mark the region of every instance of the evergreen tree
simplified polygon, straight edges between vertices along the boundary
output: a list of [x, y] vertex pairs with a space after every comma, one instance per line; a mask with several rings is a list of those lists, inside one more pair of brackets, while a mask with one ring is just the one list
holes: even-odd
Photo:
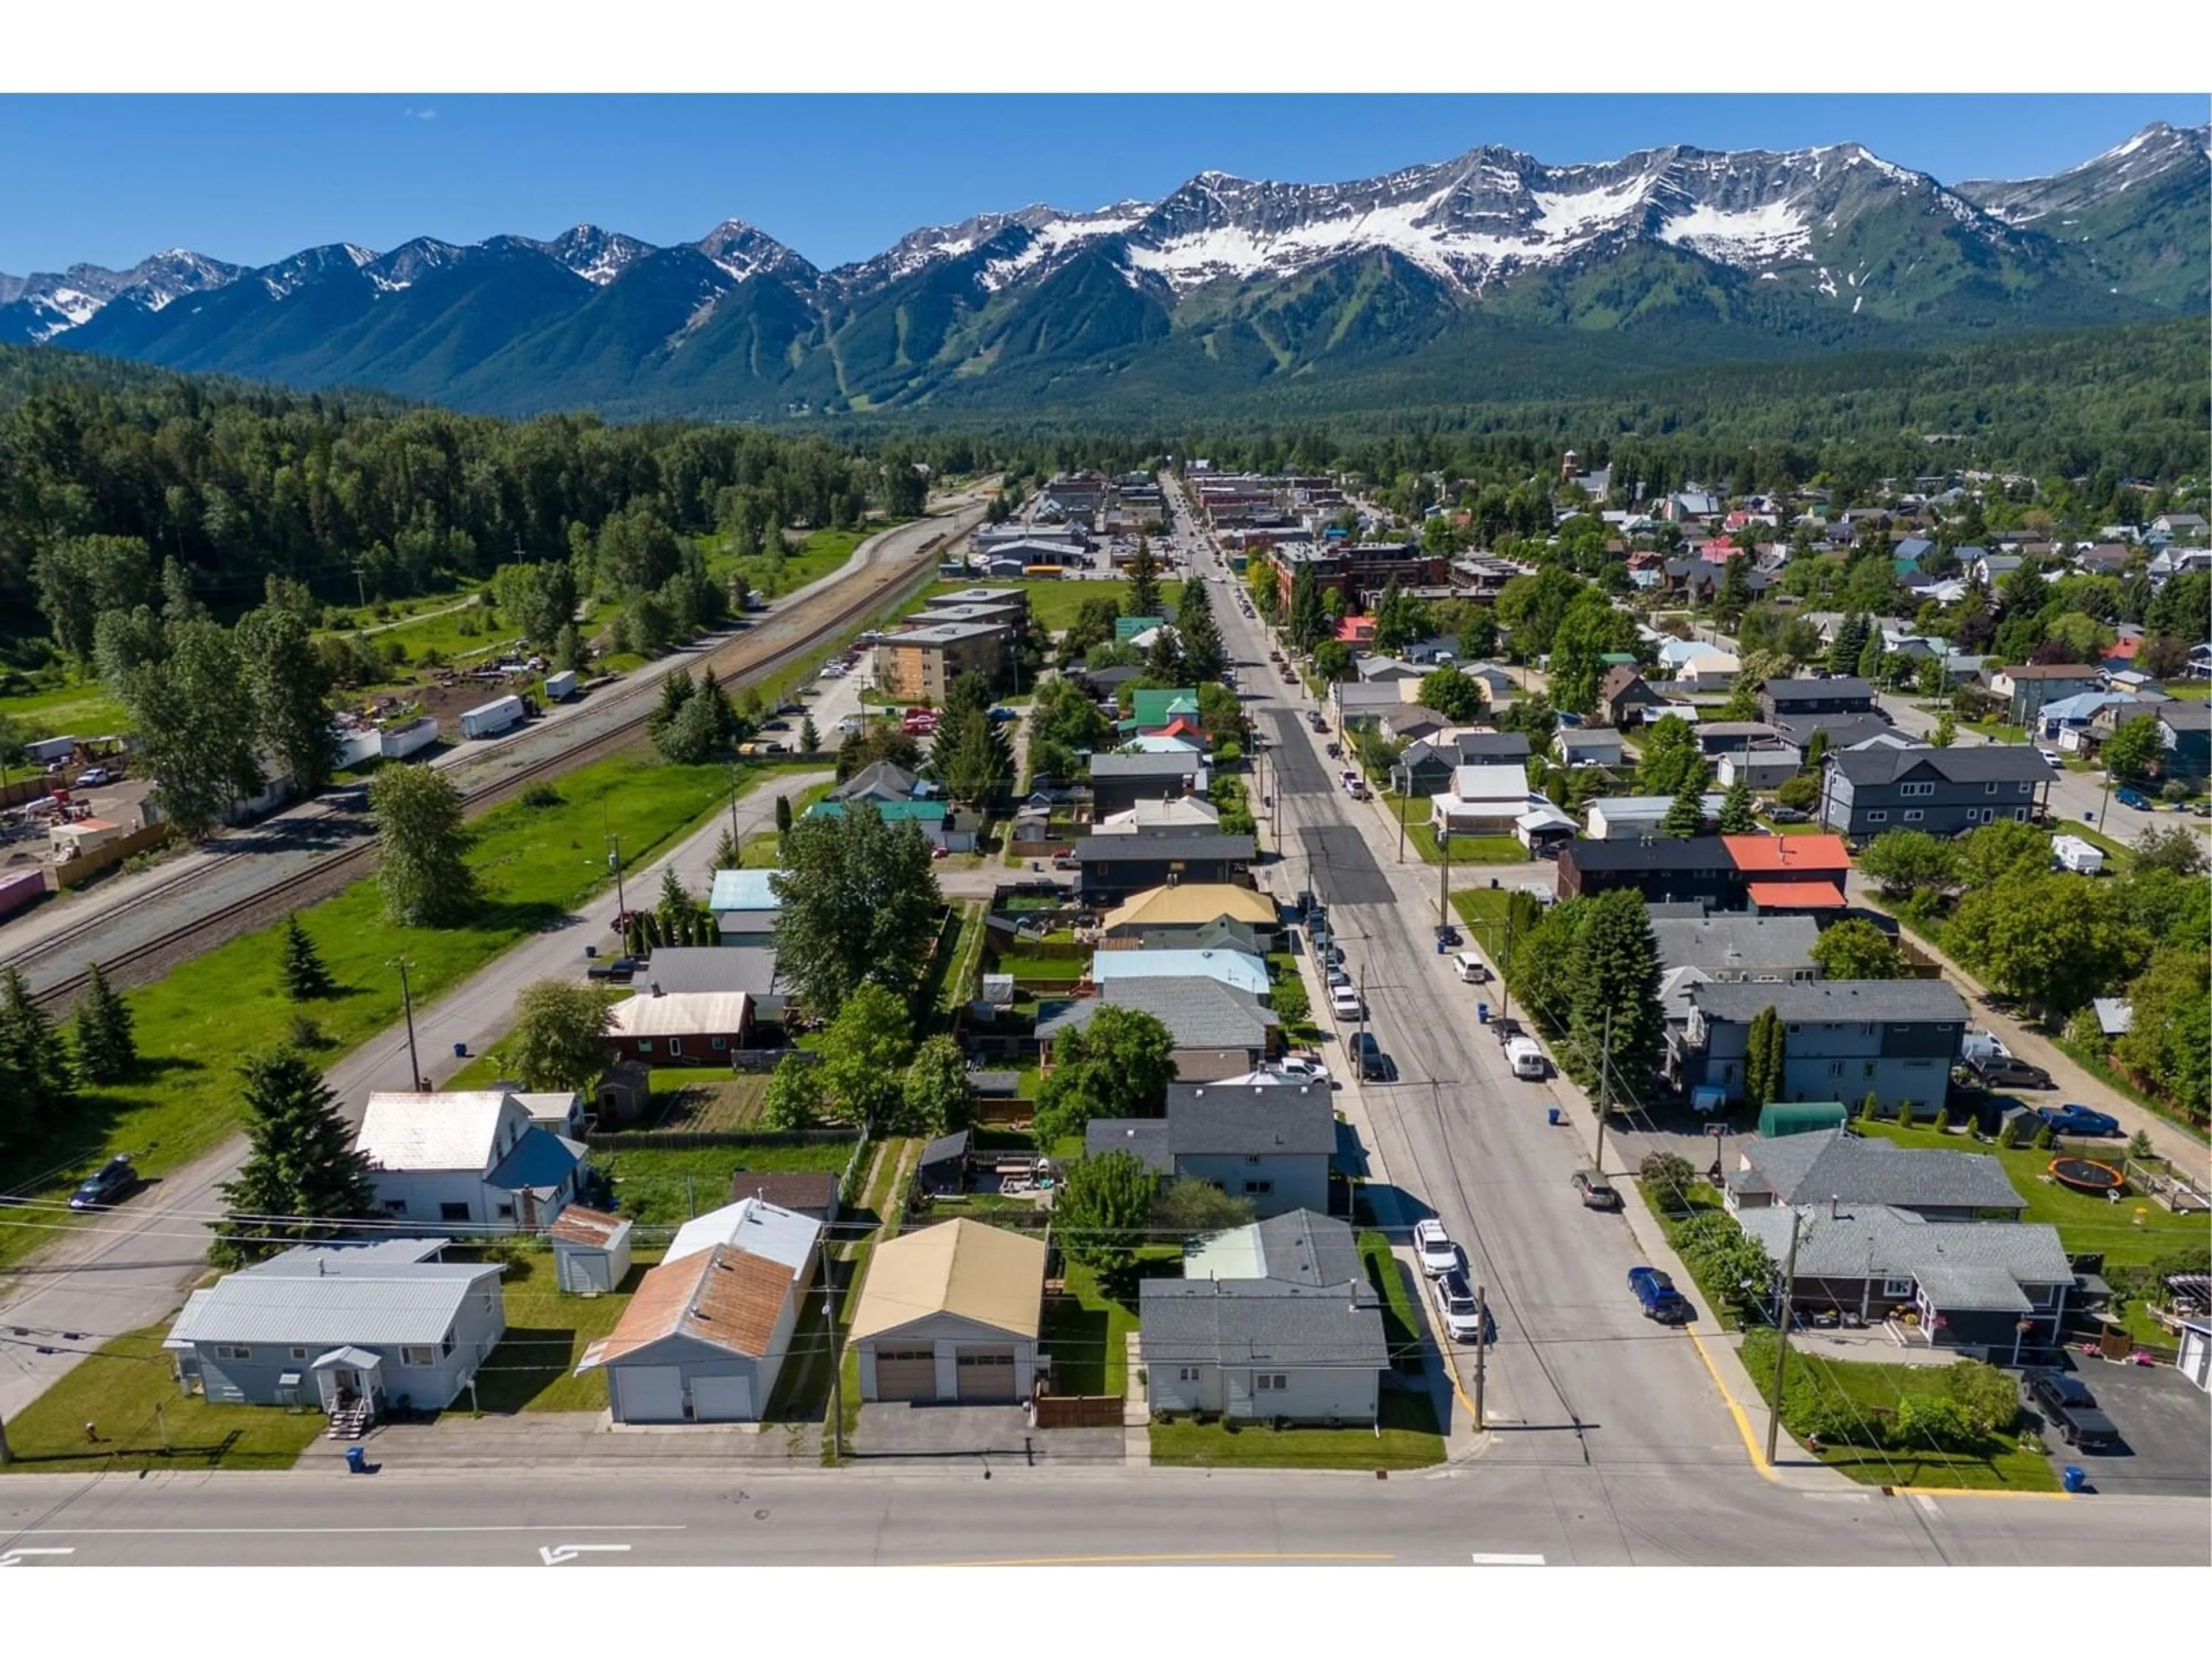
[[774, 820], [776, 832], [780, 836], [790, 833], [793, 817], [793, 810], [788, 796], [779, 794], [774, 801]]
[[711, 867], [717, 872], [742, 867], [742, 850], [734, 830], [725, 826], [717, 842], [712, 856]]
[[1147, 538], [1140, 536], [1127, 569], [1127, 614], [1133, 617], [1157, 617], [1162, 615], [1158, 562]]
[[821, 745], [818, 728], [810, 714], [803, 719], [799, 737], [799, 745], [802, 752], [811, 755], [819, 751]]
[[664, 870], [655, 908], [665, 929], [674, 930], [683, 920], [697, 908], [697, 902], [681, 881], [674, 866], [672, 865]]
[[1884, 654], [1882, 638], [1878, 631], [1870, 629], [1856, 661], [1855, 672], [1870, 684], [1878, 684], [1881, 677]]
[[1838, 628], [1828, 654], [1826, 665], [1832, 674], [1848, 674], [1855, 672], [1870, 633], [1868, 618], [1854, 611], [1847, 616]]
[[[1595, 1086], [1600, 1055], [1607, 1055], [1613, 1098], [1632, 1097], [1657, 1067], [1663, 1052], [1664, 1021], [1657, 951], [1641, 894], [1624, 888], [1590, 900], [1576, 941], [1571, 991], [1569, 1054]], [[1604, 1043], [1609, 1018], [1611, 1038], [1609, 1051]]]
[[329, 997], [334, 988], [331, 975], [295, 911], [287, 916], [283, 943], [283, 975], [289, 998], [296, 1003]]
[[680, 666], [661, 678], [659, 700], [647, 721], [649, 733], [656, 738], [675, 720], [698, 689], [688, 669]]
[[84, 1083], [98, 1084], [120, 1080], [135, 1069], [137, 1059], [131, 1014], [126, 1004], [110, 985], [100, 964], [93, 963], [84, 996], [76, 1006], [72, 1021], [78, 1075]]
[[210, 1225], [220, 1237], [212, 1254], [222, 1265], [240, 1266], [298, 1243], [333, 1235], [341, 1223], [367, 1219], [374, 1214], [374, 1188], [365, 1156], [354, 1149], [355, 1132], [343, 1115], [338, 1101], [313, 1063], [293, 1049], [246, 1059], [240, 1066], [248, 1119], [249, 1154], [236, 1179], [219, 1188], [227, 1215]]
[[1755, 1017], [1749, 1029], [1745, 1067], [1745, 1099], [1753, 1109], [1763, 1106], [1781, 1096], [1784, 1073], [1784, 1031], [1777, 1010], [1770, 1006]]
[[1308, 653], [1328, 632], [1326, 608], [1310, 564], [1301, 563], [1292, 578], [1288, 635], [1293, 650]]
[[1227, 659], [1218, 623], [1212, 615], [1206, 582], [1194, 580], [1184, 586], [1177, 606], [1176, 624], [1183, 660], [1183, 671], [1192, 682], [1200, 684], [1221, 680]]
[[1723, 835], [1748, 835], [1755, 833], [1757, 829], [1751, 791], [1747, 781], [1739, 779], [1727, 792], [1718, 822], [1718, 832]]
[[27, 1138], [31, 1132], [56, 1127], [75, 1101], [76, 1085], [66, 1042], [37, 1005], [19, 970], [10, 966], [0, 985], [0, 1139]]
[[1703, 799], [1711, 779], [1711, 764], [1701, 758], [1688, 769], [1663, 821], [1661, 833], [1668, 837], [1687, 839], [1701, 834], [1705, 822]]

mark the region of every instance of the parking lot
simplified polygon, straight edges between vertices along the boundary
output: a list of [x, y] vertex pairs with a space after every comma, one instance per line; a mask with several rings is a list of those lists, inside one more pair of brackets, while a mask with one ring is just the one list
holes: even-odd
[[2124, 1449], [2112, 1454], [2081, 1455], [2063, 1444], [2055, 1432], [2045, 1434], [2057, 1465], [2081, 1465], [2095, 1492], [2112, 1495], [2212, 1497], [2212, 1396], [2198, 1390], [2171, 1366], [2141, 1367], [2090, 1359], [2074, 1368], [2123, 1437]]

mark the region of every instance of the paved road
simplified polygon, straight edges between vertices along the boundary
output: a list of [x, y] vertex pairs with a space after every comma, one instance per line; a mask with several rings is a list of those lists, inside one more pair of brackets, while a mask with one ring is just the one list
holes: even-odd
[[[106, 960], [168, 933], [193, 918], [243, 902], [331, 850], [371, 834], [364, 785], [337, 789], [137, 874], [113, 877], [82, 894], [65, 896], [7, 924], [0, 937], [5, 963], [19, 967], [35, 991], [83, 970], [95, 956]], [[802, 602], [869, 569], [911, 558], [921, 543], [941, 532], [961, 530], [981, 520], [980, 496], [972, 492], [933, 503], [953, 516], [921, 520], [864, 541], [845, 564], [749, 617], [744, 629], [723, 629], [671, 656], [654, 660], [501, 738], [453, 746], [428, 762], [467, 789], [543, 761], [547, 754], [601, 737], [634, 716], [659, 678], [743, 635], [772, 642], [796, 636], [802, 624], [791, 615]]]
[[1744, 1470], [1685, 1480], [1670, 1472], [1512, 1467], [1485, 1462], [1426, 1476], [1022, 1468], [1018, 1462], [980, 1469], [770, 1473], [750, 1465], [555, 1473], [541, 1467], [414, 1475], [396, 1464], [374, 1477], [349, 1477], [328, 1466], [287, 1474], [102, 1479], [21, 1474], [0, 1480], [0, 1550], [69, 1550], [24, 1560], [36, 1566], [441, 1565], [535, 1567], [1006, 1565], [1470, 1565], [1478, 1555], [1534, 1557], [1551, 1565], [1795, 1565], [1809, 1566], [2205, 1565], [2203, 1506], [2178, 1500], [2111, 1498], [2045, 1503], [1883, 1497], [1868, 1489], [1820, 1498], [1769, 1486]]

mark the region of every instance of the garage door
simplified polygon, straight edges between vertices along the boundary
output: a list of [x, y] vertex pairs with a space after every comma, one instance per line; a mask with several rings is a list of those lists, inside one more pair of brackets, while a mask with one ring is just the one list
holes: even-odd
[[683, 1421], [683, 1374], [678, 1367], [622, 1367], [617, 1372], [622, 1420], [627, 1422]]
[[934, 1401], [937, 1397], [935, 1352], [930, 1349], [900, 1350], [878, 1349], [876, 1355], [876, 1399], [882, 1401]]
[[750, 1421], [754, 1417], [750, 1377], [744, 1376], [695, 1377], [691, 1385], [695, 1419], [702, 1422]]
[[963, 1402], [1012, 1402], [1017, 1398], [1014, 1350], [1010, 1347], [967, 1348], [957, 1350], [957, 1398]]

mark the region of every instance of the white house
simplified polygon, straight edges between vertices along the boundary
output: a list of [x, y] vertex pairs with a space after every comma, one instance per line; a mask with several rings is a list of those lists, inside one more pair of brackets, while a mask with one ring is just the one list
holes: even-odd
[[1451, 790], [1431, 797], [1431, 827], [1443, 833], [1511, 835], [1520, 818], [1542, 799], [1529, 791], [1525, 767], [1512, 763], [1462, 765], [1453, 769]]
[[[1650, 839], [1661, 834], [1664, 821], [1674, 801], [1671, 796], [1626, 796], [1596, 799], [1590, 802], [1585, 834], [1591, 839]], [[1702, 797], [1704, 816], [1708, 822], [1717, 820], [1724, 804], [1724, 795], [1710, 793]]]
[[389, 1217], [472, 1231], [534, 1229], [551, 1223], [574, 1194], [583, 1158], [582, 1147], [533, 1124], [530, 1111], [512, 1092], [487, 1091], [441, 1093], [381, 1092], [371, 1094], [355, 1145], [368, 1160], [379, 1206]]
[[346, 1419], [356, 1432], [391, 1404], [441, 1410], [465, 1392], [507, 1329], [497, 1264], [438, 1261], [443, 1240], [392, 1239], [366, 1246], [296, 1248], [191, 1293], [162, 1345], [174, 1356], [180, 1382], [211, 1401], [309, 1407]]
[[773, 1391], [790, 1346], [805, 1292], [814, 1279], [822, 1230], [820, 1222], [755, 1199], [744, 1200], [695, 1218], [678, 1231], [662, 1262], [646, 1274], [613, 1332], [587, 1346], [576, 1371], [605, 1370], [611, 1419], [617, 1423], [737, 1422], [757, 1419]]
[[1093, 957], [1090, 976], [1100, 987], [1125, 979], [1154, 977], [1204, 977], [1259, 996], [1267, 994], [1270, 983], [1265, 960], [1256, 955], [1230, 949], [1181, 949], [1101, 950]]
[[1220, 1413], [1232, 1418], [1371, 1425], [1378, 1412], [1381, 1373], [1390, 1365], [1377, 1293], [1367, 1278], [1348, 1225], [1310, 1210], [1299, 1210], [1198, 1241], [1187, 1248], [1182, 1279], [1149, 1278], [1140, 1283], [1140, 1327], [1148, 1403], [1155, 1411]]

